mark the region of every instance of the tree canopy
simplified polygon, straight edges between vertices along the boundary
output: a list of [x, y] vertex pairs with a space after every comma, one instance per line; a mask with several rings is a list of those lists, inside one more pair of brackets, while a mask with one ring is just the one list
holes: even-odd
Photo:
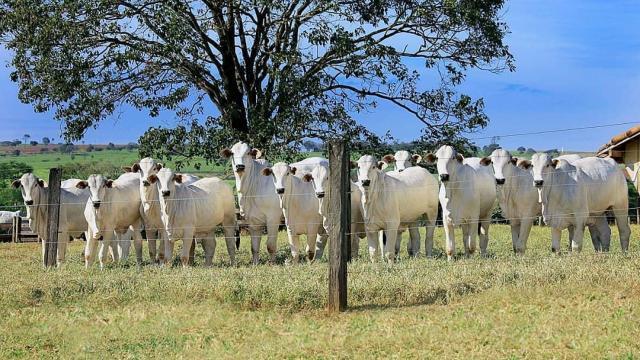
[[496, 72], [513, 69], [513, 59], [503, 39], [508, 30], [500, 16], [505, 0], [85, 0], [61, 1], [31, 0], [0, 0], [0, 35], [13, 53], [11, 79], [19, 84], [19, 98], [41, 112], [54, 110], [55, 118], [63, 122], [66, 141], [79, 140], [85, 131], [129, 105], [157, 117], [164, 109], [173, 112], [179, 121], [175, 128], [153, 127], [141, 138], [141, 152], [152, 154], [216, 157], [220, 147], [229, 145], [230, 139], [242, 139], [274, 151], [300, 146], [305, 139], [343, 136], [360, 143], [375, 143], [376, 138], [357, 118], [366, 118], [383, 101], [405, 110], [408, 116], [397, 126], [412, 126], [411, 117], [422, 122], [422, 130], [416, 138], [452, 140], [487, 124], [483, 102], [455, 91], [470, 68]]

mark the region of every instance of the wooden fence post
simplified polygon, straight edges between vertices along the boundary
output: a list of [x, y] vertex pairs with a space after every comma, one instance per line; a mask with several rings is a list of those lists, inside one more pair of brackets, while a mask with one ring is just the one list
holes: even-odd
[[45, 267], [52, 267], [56, 265], [57, 259], [58, 235], [59, 216], [60, 196], [60, 191], [62, 172], [60, 168], [51, 168], [49, 174], [47, 209], [47, 237], [45, 240], [45, 252], [43, 261]]
[[13, 243], [17, 243], [21, 242], [22, 220], [20, 216], [15, 216], [14, 218], [13, 216], [12, 229], [12, 241]]
[[345, 141], [329, 141], [328, 146], [330, 183], [328, 196], [329, 206], [329, 214], [328, 223], [330, 224], [329, 235], [330, 250], [329, 255], [329, 288], [328, 311], [333, 312], [341, 312], [347, 309], [347, 265], [350, 223], [351, 219], [350, 212], [350, 161], [349, 152]]

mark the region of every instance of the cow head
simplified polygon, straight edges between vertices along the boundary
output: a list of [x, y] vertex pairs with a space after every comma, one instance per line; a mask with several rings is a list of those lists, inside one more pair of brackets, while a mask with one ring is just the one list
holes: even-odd
[[248, 144], [242, 142], [238, 142], [229, 149], [223, 149], [221, 152], [221, 156], [225, 158], [230, 158], [232, 162], [232, 166], [234, 171], [236, 175], [240, 176], [244, 173], [246, 168], [252, 164], [252, 160], [257, 159], [262, 157], [261, 151], [257, 149], [251, 149]]
[[160, 194], [163, 199], [168, 199], [175, 196], [176, 184], [182, 183], [182, 175], [174, 173], [171, 169], [167, 168], [161, 168], [157, 173], [150, 176], [149, 181], [153, 184], [157, 184]]
[[366, 188], [370, 186], [371, 182], [375, 180], [381, 170], [381, 167], [376, 158], [370, 155], [363, 155], [357, 162], [357, 172], [358, 180], [363, 187]]
[[316, 165], [310, 174], [305, 174], [304, 181], [311, 181], [313, 185], [316, 196], [320, 199], [324, 198], [327, 192], [327, 187], [329, 179], [329, 171], [327, 167], [320, 165]]
[[152, 183], [148, 180], [150, 176], [156, 174], [163, 168], [163, 164], [157, 162], [153, 159], [148, 157], [140, 160], [140, 162], [133, 165], [132, 168], [132, 172], [136, 172], [140, 174], [141, 185], [146, 188], [150, 188]]
[[422, 157], [420, 155], [416, 154], [411, 155], [408, 151], [402, 150], [396, 152], [394, 156], [392, 156], [395, 162], [395, 167], [397, 171], [401, 172], [408, 168], [416, 165], [422, 161]]
[[270, 168], [268, 167], [263, 169], [262, 174], [265, 176], [271, 176], [273, 180], [277, 195], [282, 195], [285, 193], [287, 186], [290, 186], [291, 176], [295, 175], [297, 169], [294, 167], [290, 167], [288, 164], [281, 162], [275, 164]]
[[511, 154], [507, 151], [503, 149], [497, 149], [492, 152], [489, 158], [483, 158], [480, 163], [483, 165], [487, 166], [491, 164], [493, 166], [494, 174], [495, 179], [498, 186], [504, 185], [506, 182], [506, 178], [505, 173], [506, 167], [511, 166], [515, 164], [517, 160], [516, 158], [512, 158]]
[[25, 205], [30, 206], [41, 203], [42, 201], [46, 201], [46, 199], [41, 199], [42, 196], [44, 196], [42, 189], [46, 188], [45, 187], [45, 182], [37, 177], [31, 173], [24, 173], [21, 178], [16, 180], [11, 183], [14, 188], [20, 188], [23, 199]]
[[427, 161], [430, 163], [436, 163], [441, 182], [447, 183], [450, 179], [455, 174], [458, 167], [464, 160], [463, 156], [458, 153], [452, 146], [446, 145], [438, 149], [436, 153], [427, 155]]
[[113, 185], [113, 180], [107, 178], [102, 175], [98, 174], [93, 174], [89, 176], [88, 181], [79, 181], [75, 186], [80, 189], [84, 189], [88, 187], [90, 191], [90, 199], [95, 209], [99, 209], [101, 205], [105, 198], [106, 193]]
[[547, 182], [558, 164], [559, 161], [551, 158], [551, 156], [545, 153], [537, 153], [532, 156], [531, 163], [533, 168], [534, 186], [541, 189], [546, 180]]

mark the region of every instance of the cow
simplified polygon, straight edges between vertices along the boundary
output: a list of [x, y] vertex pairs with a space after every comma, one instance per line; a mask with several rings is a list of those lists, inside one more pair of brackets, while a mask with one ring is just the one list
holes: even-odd
[[131, 242], [128, 235], [132, 235], [136, 254], [136, 262], [139, 267], [142, 263], [142, 217], [140, 211], [141, 204], [139, 187], [140, 177], [135, 173], [124, 173], [114, 180], [110, 179], [98, 174], [89, 175], [88, 180], [79, 181], [75, 186], [80, 189], [89, 189], [90, 196], [85, 205], [84, 214], [88, 224], [89, 232], [85, 249], [85, 264], [87, 268], [91, 267], [95, 259], [98, 241], [102, 240], [99, 255], [100, 266], [104, 268], [107, 247], [114, 241], [114, 236], [118, 246], [119, 254], [114, 254], [114, 260], [126, 260], [128, 256], [128, 250]]
[[620, 239], [621, 248], [623, 252], [627, 252], [629, 244], [630, 228], [627, 221], [628, 203], [628, 191], [625, 176], [614, 160], [591, 157], [584, 158], [570, 163], [565, 160], [553, 160], [547, 153], [537, 153], [532, 156], [534, 184], [538, 190], [545, 222], [552, 228], [552, 251], [560, 252], [560, 244], [561, 230], [573, 226], [574, 232], [571, 240], [572, 251], [581, 251], [585, 225], [595, 224], [598, 228], [597, 236], [591, 238], [596, 251], [609, 251], [610, 238], [607, 234], [602, 221], [607, 210], [611, 210], [615, 217]]
[[13, 222], [13, 218], [21, 216], [20, 215], [20, 211], [0, 211], [0, 229], [4, 230], [8, 230], [11, 229]]
[[328, 159], [321, 157], [311, 157], [305, 159], [298, 162], [289, 164], [290, 167], [297, 169], [295, 176], [301, 178], [305, 176], [306, 174], [310, 174], [317, 165], [328, 167], [329, 165]]
[[[162, 223], [158, 186], [152, 185], [148, 179], [151, 175], [155, 175], [164, 166], [150, 157], [146, 157], [129, 167], [124, 168], [125, 171], [139, 174], [140, 178], [140, 183], [139, 187], [141, 203], [140, 210], [144, 225], [146, 238], [148, 243], [149, 255], [152, 262], [161, 263], [165, 263], [165, 247], [166, 233], [163, 222]], [[182, 183], [188, 185], [200, 179], [192, 175], [182, 174]], [[160, 241], [158, 245], [156, 239]]]
[[410, 167], [415, 166], [422, 161], [421, 155], [417, 154], [411, 154], [407, 151], [403, 150], [399, 150], [393, 155], [387, 155], [382, 158], [382, 161], [388, 165], [395, 164], [395, 171], [400, 172]]
[[426, 169], [415, 167], [410, 168], [395, 176], [389, 176], [379, 168], [377, 159], [370, 155], [364, 155], [357, 162], [357, 171], [362, 193], [361, 201], [371, 260], [375, 262], [378, 246], [377, 231], [384, 230], [387, 240], [384, 251], [387, 258], [391, 263], [395, 261], [396, 240], [400, 230], [412, 225], [421, 216], [426, 215], [427, 221], [427, 233], [425, 241], [427, 256], [431, 256], [431, 252], [433, 244], [433, 234], [438, 210], [437, 181]]
[[[65, 260], [67, 242], [69, 241], [70, 237], [79, 238], [87, 231], [87, 223], [83, 215], [84, 207], [89, 195], [88, 191], [71, 187], [71, 189], [66, 182], [66, 187], [61, 187], [60, 192], [59, 224], [58, 228], [59, 234], [57, 252], [57, 266], [61, 266]], [[27, 209], [27, 215], [31, 229], [43, 240], [48, 238], [47, 230], [48, 200], [49, 188], [45, 186], [44, 180], [40, 179], [32, 173], [24, 173], [20, 179], [16, 180], [12, 183], [13, 187], [21, 189], [22, 196]], [[44, 263], [45, 249], [45, 240], [42, 243], [42, 254]]]
[[[359, 245], [359, 240], [366, 237], [362, 212], [361, 195], [360, 189], [356, 183], [350, 181], [351, 222], [350, 227], [351, 251], [351, 258], [354, 259], [358, 257]], [[329, 204], [325, 197], [329, 190], [329, 170], [327, 166], [318, 164], [310, 173], [304, 175], [303, 180], [311, 183], [314, 189], [315, 194], [318, 199], [319, 210], [326, 233], [330, 230], [327, 220], [329, 212]], [[322, 257], [326, 244], [325, 237], [321, 241], [316, 243], [316, 258]]]
[[538, 201], [538, 194], [533, 184], [533, 176], [530, 162], [524, 161], [519, 161], [506, 150], [502, 149], [495, 149], [488, 158], [483, 158], [480, 162], [484, 166], [492, 165], [497, 191], [497, 196], [503, 216], [510, 222], [513, 250], [516, 255], [524, 255], [527, 247], [527, 241], [535, 219], [541, 214], [541, 205]]
[[174, 173], [171, 169], [163, 168], [149, 177], [149, 181], [153, 184], [157, 183], [160, 199], [162, 219], [167, 235], [165, 254], [168, 260], [172, 260], [174, 244], [177, 239], [183, 239], [183, 245], [181, 259], [182, 265], [186, 267], [189, 261], [189, 254], [193, 238], [200, 238], [205, 252], [205, 266], [211, 267], [215, 253], [216, 244], [215, 231], [218, 226], [222, 224], [231, 265], [235, 265], [235, 240], [238, 233], [235, 209], [235, 201], [231, 187], [222, 180], [216, 177], [210, 177], [201, 179], [188, 185], [182, 183], [183, 175]]
[[273, 181], [260, 173], [269, 165], [265, 161], [261, 161], [259, 150], [250, 148], [245, 142], [238, 142], [229, 149], [223, 149], [220, 154], [225, 158], [230, 158], [235, 178], [235, 182], [240, 210], [240, 214], [248, 225], [252, 245], [252, 261], [255, 266], [259, 263], [259, 255], [261, 234], [265, 226], [267, 230], [267, 248], [270, 258], [270, 263], [274, 263], [276, 254], [278, 230], [281, 222], [282, 212], [279, 199]]
[[284, 216], [287, 229], [288, 238], [294, 263], [299, 263], [299, 253], [298, 244], [300, 235], [306, 235], [307, 244], [306, 249], [308, 258], [311, 262], [315, 259], [316, 251], [316, 242], [322, 243], [321, 237], [325, 232], [322, 222], [322, 217], [319, 211], [317, 198], [312, 184], [296, 176], [297, 169], [282, 162], [274, 164], [272, 167], [267, 167], [262, 170], [262, 174], [269, 177], [273, 180], [275, 190], [280, 200], [280, 206]]
[[428, 163], [437, 162], [437, 167], [441, 183], [439, 194], [446, 239], [446, 251], [449, 262], [453, 260], [455, 255], [455, 243], [454, 226], [461, 225], [463, 236], [463, 242], [466, 256], [472, 255], [476, 249], [476, 236], [480, 235], [480, 251], [482, 256], [486, 256], [489, 237], [489, 230], [492, 212], [496, 199], [496, 192], [494, 176], [489, 168], [480, 164], [482, 158], [465, 158], [449, 145], [444, 145], [434, 154], [429, 154], [425, 157]]

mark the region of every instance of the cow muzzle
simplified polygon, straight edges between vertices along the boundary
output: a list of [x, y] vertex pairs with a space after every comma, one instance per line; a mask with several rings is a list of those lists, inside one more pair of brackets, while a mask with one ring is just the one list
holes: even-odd
[[169, 197], [171, 193], [169, 190], [165, 190], [163, 191], [162, 192], [162, 196], [165, 197]]
[[97, 209], [100, 208], [101, 202], [102, 201], [93, 201], [93, 207]]
[[25, 205], [31, 206], [34, 203], [33, 200], [28, 200], [24, 201]]
[[372, 182], [368, 179], [366, 180], [362, 180], [361, 183], [363, 187], [367, 187], [370, 186], [370, 182]]
[[499, 185], [504, 185], [506, 181], [506, 179], [502, 178], [498, 179], [496, 179], [496, 184]]
[[441, 182], [448, 182], [450, 178], [450, 175], [448, 174], [440, 174], [440, 178]]
[[318, 198], [324, 198], [325, 196], [325, 192], [316, 192], [317, 199]]
[[284, 194], [285, 190], [284, 188], [277, 188], [276, 190], [277, 194], [281, 195]]
[[400, 172], [404, 171], [404, 169], [398, 169], [398, 172]]
[[245, 165], [241, 164], [237, 164], [235, 168], [236, 168], [236, 172], [238, 172], [239, 173], [244, 171], [245, 169]]
[[534, 186], [538, 188], [540, 188], [544, 185], [544, 181], [542, 180], [534, 180]]

